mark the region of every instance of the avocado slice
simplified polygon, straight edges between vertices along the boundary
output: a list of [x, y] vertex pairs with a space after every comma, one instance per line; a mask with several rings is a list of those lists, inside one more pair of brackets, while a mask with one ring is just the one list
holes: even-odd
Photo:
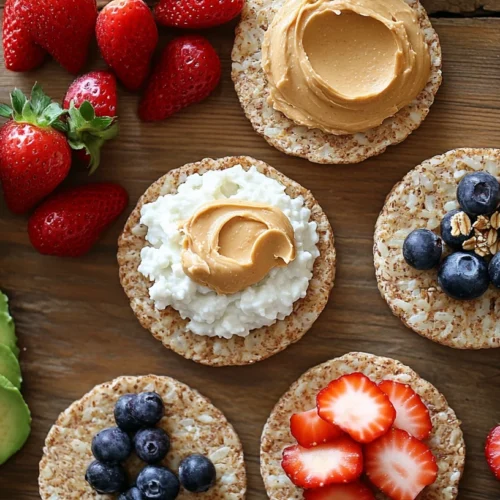
[[17, 347], [17, 339], [15, 333], [15, 326], [14, 321], [9, 312], [8, 305], [8, 300], [7, 296], [0, 291], [0, 343], [9, 347], [17, 357], [19, 353], [19, 349]]
[[0, 293], [0, 313], [7, 313], [9, 312], [8, 305], [8, 298], [1, 290]]
[[31, 431], [31, 414], [21, 394], [4, 376], [0, 376], [0, 465], [7, 461], [13, 455], [23, 447]]
[[22, 376], [19, 362], [17, 358], [10, 348], [5, 345], [0, 344], [0, 374], [9, 380], [17, 389], [21, 389]]

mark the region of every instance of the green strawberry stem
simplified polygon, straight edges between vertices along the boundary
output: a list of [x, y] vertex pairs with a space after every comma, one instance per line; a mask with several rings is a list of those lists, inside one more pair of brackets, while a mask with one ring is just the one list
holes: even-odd
[[78, 109], [72, 100], [69, 108], [68, 129], [67, 133], [69, 146], [75, 150], [85, 150], [90, 157], [89, 168], [89, 175], [95, 172], [99, 165], [100, 161], [100, 152], [103, 144], [117, 136], [119, 129], [116, 117], [97, 117], [92, 104], [88, 101], [84, 101]]
[[12, 119], [19, 123], [28, 123], [42, 128], [51, 127], [62, 132], [67, 132], [67, 126], [61, 118], [67, 113], [61, 106], [44, 93], [41, 86], [36, 82], [32, 89], [30, 100], [20, 89], [16, 88], [11, 92], [11, 106], [4, 104], [0, 104], [0, 116], [8, 119]]

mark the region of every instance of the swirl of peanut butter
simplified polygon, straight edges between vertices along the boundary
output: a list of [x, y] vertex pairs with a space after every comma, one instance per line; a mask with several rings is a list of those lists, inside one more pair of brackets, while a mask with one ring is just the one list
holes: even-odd
[[200, 207], [194, 215], [182, 225], [181, 230], [185, 236], [182, 255], [182, 264], [184, 272], [194, 281], [215, 290], [219, 294], [231, 294], [236, 293], [260, 281], [275, 267], [285, 266], [295, 259], [296, 254], [294, 230], [287, 216], [279, 209], [270, 205], [238, 200], [221, 200], [207, 203]]
[[378, 126], [384, 121], [412, 102], [425, 87], [429, 79], [431, 68], [430, 52], [416, 13], [404, 0], [286, 0], [275, 16], [265, 35], [262, 48], [262, 66], [270, 86], [270, 104], [297, 124], [320, 129], [328, 133], [339, 135], [363, 132]]

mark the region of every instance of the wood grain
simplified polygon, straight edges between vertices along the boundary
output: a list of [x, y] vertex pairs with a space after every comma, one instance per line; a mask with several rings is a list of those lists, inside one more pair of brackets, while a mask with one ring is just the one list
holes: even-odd
[[[500, 419], [498, 351], [462, 352], [436, 345], [406, 329], [391, 313], [377, 291], [372, 260], [372, 238], [375, 221], [389, 190], [411, 168], [427, 158], [453, 148], [465, 146], [492, 147], [500, 145], [500, 19], [438, 19], [434, 23], [443, 44], [445, 82], [427, 121], [406, 142], [359, 166], [323, 167], [281, 155], [256, 135], [242, 113], [229, 76], [232, 27], [207, 32], [222, 57], [224, 68], [223, 82], [211, 98], [157, 125], [141, 125], [136, 116], [137, 96], [120, 91], [121, 135], [105, 152], [102, 166], [93, 181], [120, 181], [130, 193], [130, 208], [89, 256], [75, 261], [42, 257], [31, 248], [26, 233], [26, 217], [13, 217], [0, 200], [0, 287], [9, 293], [23, 351], [21, 358], [25, 381], [23, 391], [33, 413], [33, 432], [25, 448], [0, 469], [0, 500], [33, 500], [38, 498], [37, 476], [44, 438], [60, 411], [97, 384], [123, 374], [155, 373], [173, 376], [201, 391], [223, 410], [238, 431], [245, 448], [249, 477], [249, 499], [266, 499], [259, 471], [259, 434], [274, 404], [294, 380], [310, 367], [356, 349], [395, 358], [412, 367], [442, 391], [463, 422], [468, 449], [467, 466], [460, 493], [460, 500], [499, 500], [500, 486], [488, 471], [482, 452], [486, 434]], [[116, 240], [128, 213], [145, 189], [168, 170], [204, 157], [217, 156], [250, 154], [269, 163], [312, 190], [330, 218], [336, 234], [339, 258], [337, 282], [328, 308], [303, 340], [277, 356], [251, 367], [216, 369], [199, 366], [163, 349], [137, 322], [120, 287], [116, 259]], [[52, 96], [61, 98], [72, 77], [50, 62], [34, 74], [15, 75], [0, 69], [0, 101], [6, 101], [9, 89], [17, 85], [27, 91], [36, 78]], [[86, 182], [86, 174], [75, 169], [67, 183]], [[91, 67], [104, 66], [95, 56]]]

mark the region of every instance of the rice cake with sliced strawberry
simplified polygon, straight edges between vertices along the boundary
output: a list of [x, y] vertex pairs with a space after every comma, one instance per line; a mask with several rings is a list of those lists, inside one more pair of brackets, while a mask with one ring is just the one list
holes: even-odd
[[457, 149], [430, 159], [413, 169], [396, 185], [388, 196], [376, 224], [374, 240], [374, 260], [379, 290], [394, 314], [400, 318], [406, 326], [422, 336], [441, 344], [460, 349], [479, 349], [500, 347], [500, 305], [498, 290], [492, 284], [481, 297], [471, 300], [457, 300], [447, 295], [438, 284], [438, 274], [435, 270], [419, 271], [407, 264], [403, 257], [403, 245], [406, 237], [415, 229], [427, 229], [438, 233], [441, 221], [446, 213], [459, 208], [457, 197], [457, 188], [462, 178], [470, 173], [484, 171], [500, 179], [500, 149]]
[[[290, 418], [293, 414], [307, 411], [318, 405], [320, 416], [330, 419], [329, 410], [335, 412], [335, 408], [356, 408], [355, 401], [363, 402], [368, 411], [378, 415], [377, 426], [382, 423], [386, 434], [379, 438], [375, 438], [377, 430], [369, 427], [365, 430], [372, 433], [371, 437], [364, 435], [364, 440], [375, 439], [365, 446], [365, 458], [371, 458], [365, 464], [367, 473], [375, 484], [382, 468], [376, 459], [380, 456], [383, 464], [385, 454], [390, 454], [393, 448], [397, 454], [404, 453], [405, 446], [426, 449], [433, 455], [432, 461], [436, 469], [435, 481], [418, 495], [419, 500], [450, 500], [456, 498], [465, 460], [465, 445], [459, 421], [442, 394], [428, 382], [422, 379], [410, 368], [395, 360], [364, 353], [353, 352], [312, 368], [296, 381], [275, 406], [264, 428], [261, 443], [261, 472], [269, 498], [273, 500], [298, 500], [303, 498], [303, 491], [292, 483], [282, 465], [282, 454], [285, 449], [289, 455], [293, 450], [294, 436], [289, 432]], [[387, 430], [392, 425], [401, 424], [385, 410], [387, 403], [375, 388], [384, 381], [379, 387], [387, 392], [396, 409], [402, 410], [400, 402], [407, 398], [386, 384], [391, 381], [401, 387], [410, 387], [424, 404], [432, 423], [432, 431], [429, 437], [422, 442], [403, 430]], [[314, 464], [329, 462], [327, 460], [315, 461], [311, 458], [300, 465], [309, 464], [307, 479], [314, 486], [304, 497], [317, 500], [324, 499], [323, 490], [315, 485]], [[358, 491], [370, 498], [361, 482], [354, 480], [345, 491], [345, 495]], [[323, 484], [329, 484], [327, 480], [338, 480], [322, 466], [316, 477]], [[347, 403], [336, 407], [334, 394], [343, 395], [350, 385]], [[338, 441], [334, 440], [321, 445], [324, 458], [330, 448], [338, 447]], [[426, 435], [429, 429], [415, 417], [413, 424]], [[346, 420], [344, 429], [351, 435], [357, 419], [351, 419], [350, 423]], [[304, 471], [284, 463], [285, 468], [299, 472], [298, 478]], [[411, 414], [414, 401], [408, 400], [405, 410]], [[356, 477], [352, 463], [347, 482]], [[385, 500], [389, 497], [377, 491], [374, 498]], [[336, 484], [330, 484], [325, 491], [338, 489]], [[421, 450], [411, 459], [421, 460]], [[371, 381], [375, 387], [361, 380], [363, 376]], [[303, 448], [301, 452], [308, 451], [314, 453], [315, 448]], [[346, 377], [352, 377], [347, 385], [341, 382]], [[338, 385], [333, 393], [330, 383]], [[427, 479], [419, 476], [419, 481]]]
[[[234, 429], [222, 413], [210, 401], [188, 386], [174, 379], [162, 376], [149, 375], [140, 377], [124, 376], [97, 386], [61, 414], [47, 436], [40, 466], [39, 484], [41, 500], [65, 500], [71, 498], [82, 500], [97, 499], [113, 499], [115, 495], [100, 495], [85, 481], [85, 474], [88, 466], [93, 460], [91, 446], [93, 437], [99, 432], [115, 425], [114, 408], [117, 401], [122, 395], [146, 392], [155, 392], [161, 397], [165, 407], [165, 415], [158, 425], [171, 437], [171, 447], [167, 456], [160, 464], [177, 471], [180, 461], [195, 452], [206, 456], [214, 463], [217, 473], [216, 483], [209, 491], [203, 494], [203, 498], [216, 500], [222, 498], [234, 500], [244, 499], [246, 491], [246, 475], [242, 445]], [[135, 478], [145, 464], [132, 454], [124, 465], [131, 479]], [[193, 498], [197, 495], [182, 489], [177, 499]]]
[[[147, 329], [166, 347], [187, 358], [203, 364], [214, 366], [241, 365], [250, 364], [267, 358], [283, 350], [289, 345], [298, 341], [311, 327], [326, 305], [334, 282], [336, 257], [332, 229], [326, 215], [308, 190], [263, 162], [247, 157], [230, 157], [216, 160], [208, 159], [173, 170], [160, 179], [147, 190], [132, 213], [119, 240], [118, 258], [121, 283], [130, 300], [131, 306], [143, 327]], [[166, 195], [179, 193], [179, 187], [196, 174], [203, 175], [210, 172], [220, 172], [240, 166], [244, 172], [254, 171], [265, 176], [259, 179], [276, 181], [280, 184], [284, 194], [295, 201], [300, 198], [304, 208], [310, 211], [309, 222], [315, 224], [318, 240], [316, 244], [318, 255], [314, 262], [306, 296], [294, 302], [291, 314], [260, 328], [252, 329], [247, 336], [233, 335], [230, 339], [215, 335], [209, 336], [196, 334], [188, 329], [188, 320], [182, 318], [178, 311], [170, 306], [159, 310], [150, 296], [151, 281], [139, 271], [142, 250], [150, 245], [146, 242], [147, 228], [141, 224], [141, 211], [145, 205], [153, 202]]]
[[232, 55], [232, 76], [242, 108], [258, 134], [263, 136], [267, 142], [285, 154], [302, 157], [314, 163], [327, 164], [346, 164], [357, 163], [384, 152], [388, 146], [400, 143], [419, 127], [427, 115], [442, 81], [441, 67], [442, 63], [440, 42], [437, 34], [433, 28], [425, 10], [418, 0], [405, 0], [410, 7], [415, 10], [420, 27], [430, 51], [431, 61], [431, 72], [426, 86], [412, 103], [384, 121], [381, 125], [365, 132], [351, 135], [336, 135], [298, 125], [281, 113], [273, 108], [268, 101], [270, 94], [270, 86], [262, 66], [262, 45], [265, 34], [278, 11], [282, 8], [286, 0], [247, 0], [242, 12], [241, 20], [236, 30], [236, 37]]

